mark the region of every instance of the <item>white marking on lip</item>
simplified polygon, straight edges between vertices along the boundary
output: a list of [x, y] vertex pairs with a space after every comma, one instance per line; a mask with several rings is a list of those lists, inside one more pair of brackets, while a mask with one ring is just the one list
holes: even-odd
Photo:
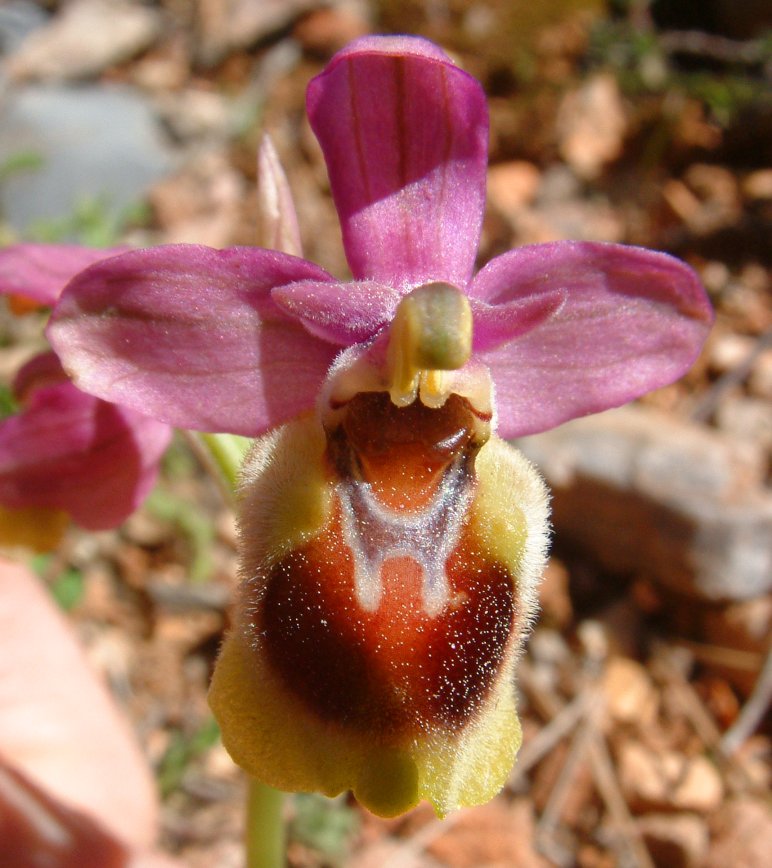
[[425, 611], [431, 617], [438, 615], [447, 605], [450, 591], [446, 571], [446, 562], [458, 543], [462, 523], [471, 499], [471, 491], [464, 470], [464, 456], [459, 456], [449, 465], [435, 494], [425, 507], [414, 511], [399, 511], [388, 508], [377, 500], [369, 483], [353, 479], [342, 480], [335, 485], [342, 513], [342, 533], [352, 553], [354, 564], [354, 584], [358, 603], [365, 611], [375, 611], [379, 606], [383, 591], [381, 571], [384, 562], [390, 558], [409, 557], [419, 565], [423, 573], [422, 592]]

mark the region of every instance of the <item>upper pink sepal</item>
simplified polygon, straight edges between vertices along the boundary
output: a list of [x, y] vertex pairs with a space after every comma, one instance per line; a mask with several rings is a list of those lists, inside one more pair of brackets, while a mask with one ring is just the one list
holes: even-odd
[[128, 250], [127, 246], [99, 249], [63, 244], [23, 243], [0, 249], [0, 293], [19, 296], [49, 307], [55, 303], [68, 281], [79, 272], [93, 263]]
[[324, 152], [349, 264], [356, 279], [374, 280], [401, 289], [432, 281], [445, 281], [463, 288], [471, 276], [478, 244], [484, 205], [488, 127], [486, 100], [479, 82], [457, 67], [439, 48], [420, 38], [404, 37], [367, 37], [354, 42], [334, 57], [324, 72], [310, 83], [307, 96], [308, 117]]
[[708, 298], [692, 268], [668, 255], [630, 246], [585, 242], [557, 242], [516, 249], [493, 260], [475, 277], [468, 294], [501, 311], [502, 323], [513, 305], [563, 298], [554, 311], [534, 327], [506, 336], [506, 328], [496, 325], [496, 334], [476, 333], [475, 340], [481, 347], [478, 358], [489, 366], [496, 384], [500, 436], [513, 437], [543, 431], [576, 417], [618, 406], [681, 377], [697, 357], [714, 317]]
[[272, 302], [270, 292], [274, 287], [300, 280], [332, 280], [322, 268], [286, 254], [257, 248], [214, 249], [193, 245], [169, 245], [127, 253], [84, 270], [69, 284], [53, 314], [48, 331], [49, 339], [75, 383], [89, 393], [146, 413], [172, 425], [206, 431], [229, 432], [252, 437], [310, 407], [337, 348], [311, 337], [299, 322], [292, 320]]
[[348, 346], [368, 340], [385, 324], [390, 321], [402, 295], [391, 287], [369, 281], [345, 283], [325, 283], [309, 281], [302, 281], [297, 283], [274, 289], [271, 296], [279, 307], [302, 322], [310, 334], [340, 346]]
[[160, 458], [171, 438], [171, 430], [167, 425], [122, 407], [102, 401], [78, 390], [72, 383], [66, 381], [34, 388], [21, 412], [0, 422], [0, 503], [9, 508], [40, 507], [67, 511], [79, 525], [91, 530], [99, 530], [117, 526], [141, 503], [155, 482]]

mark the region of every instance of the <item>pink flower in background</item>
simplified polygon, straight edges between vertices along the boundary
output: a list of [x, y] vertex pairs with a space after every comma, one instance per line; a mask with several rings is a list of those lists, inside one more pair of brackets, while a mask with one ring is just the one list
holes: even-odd
[[79, 389], [177, 426], [260, 437], [244, 465], [239, 504], [242, 586], [233, 624], [215, 673], [211, 699], [228, 750], [250, 773], [279, 788], [337, 793], [349, 788], [372, 811], [393, 816], [427, 798], [439, 813], [490, 799], [506, 780], [520, 742], [512, 682], [518, 655], [533, 612], [548, 528], [545, 488], [529, 464], [502, 439], [541, 431], [572, 418], [616, 406], [680, 377], [696, 359], [713, 317], [706, 296], [691, 268], [666, 255], [622, 245], [560, 242], [511, 250], [474, 273], [484, 208], [487, 152], [487, 108], [481, 86], [431, 43], [412, 37], [367, 37], [342, 50], [308, 87], [308, 114], [324, 153], [353, 280], [342, 282], [310, 262], [275, 250], [174, 245], [129, 252], [95, 263], [73, 278], [56, 307], [47, 334]]
[[[65, 511], [80, 525], [92, 531], [117, 526], [141, 503], [156, 480], [160, 458], [172, 435], [169, 426], [127, 408], [104, 401], [78, 390], [67, 378], [55, 353], [48, 351], [31, 358], [17, 373], [11, 389], [21, 408], [18, 413], [0, 421], [0, 504], [11, 511], [32, 509]], [[9, 296], [16, 308], [53, 305], [70, 277], [89, 264], [126, 249], [97, 250], [55, 245], [22, 245], [0, 251], [0, 292]]]

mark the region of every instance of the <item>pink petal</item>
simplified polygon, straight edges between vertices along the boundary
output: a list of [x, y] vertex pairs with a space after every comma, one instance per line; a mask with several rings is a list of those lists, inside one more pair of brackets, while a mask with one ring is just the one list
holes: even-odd
[[57, 355], [50, 351], [34, 356], [19, 368], [14, 377], [12, 385], [12, 391], [17, 401], [21, 403], [27, 402], [31, 394], [35, 389], [64, 382], [68, 380]]
[[559, 242], [522, 248], [496, 258], [481, 271], [470, 288], [470, 296], [486, 301], [506, 319], [513, 305], [564, 298], [564, 302], [534, 328], [497, 343], [490, 340], [478, 357], [490, 366], [495, 381], [501, 436], [514, 437], [546, 430], [572, 418], [617, 406], [679, 378], [693, 363], [709, 331], [713, 315], [707, 296], [694, 272], [682, 262], [665, 254], [621, 245], [580, 242]]
[[323, 378], [337, 349], [310, 336], [300, 323], [291, 320], [270, 301], [271, 288], [305, 278], [323, 282], [330, 277], [318, 266], [282, 253], [254, 248], [213, 249], [192, 245], [172, 245], [131, 252], [92, 267], [72, 280], [52, 315], [48, 336], [69, 374], [84, 391], [143, 412], [175, 426], [253, 436], [311, 406]]
[[96, 531], [116, 526], [141, 503], [155, 482], [160, 458], [170, 440], [171, 429], [162, 423], [80, 392], [69, 382], [37, 389], [22, 412], [0, 423], [0, 502], [7, 507], [42, 507], [65, 510], [83, 527]]
[[309, 333], [329, 342], [342, 346], [363, 342], [373, 336], [392, 317], [402, 294], [390, 287], [372, 282], [328, 283], [303, 281], [272, 290], [272, 298], [280, 308], [303, 323]]
[[62, 244], [45, 244], [23, 243], [0, 249], [0, 293], [20, 296], [47, 306], [53, 305], [70, 279], [93, 263], [128, 250], [126, 246], [101, 249]]
[[566, 295], [565, 290], [557, 290], [553, 292], [514, 300], [505, 304], [491, 305], [477, 299], [470, 299], [474, 322], [473, 345], [474, 352], [478, 354], [511, 341], [532, 330], [557, 313], [565, 303]]
[[456, 66], [436, 46], [415, 37], [369, 37], [357, 41], [335, 56], [325, 71], [309, 84], [307, 100], [308, 115], [325, 155], [349, 264], [356, 278], [374, 280], [401, 288], [440, 279], [465, 288], [471, 274], [478, 245], [484, 203], [487, 150], [487, 106], [480, 84]]

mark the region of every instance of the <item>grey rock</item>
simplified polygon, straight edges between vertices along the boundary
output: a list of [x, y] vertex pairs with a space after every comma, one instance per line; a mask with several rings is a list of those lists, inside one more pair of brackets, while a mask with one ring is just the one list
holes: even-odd
[[103, 201], [106, 214], [113, 215], [140, 201], [149, 186], [170, 171], [175, 157], [163, 140], [154, 115], [140, 96], [130, 88], [104, 85], [75, 88], [52, 86], [28, 86], [8, 92], [0, 105], [0, 165], [24, 153], [39, 157], [40, 167], [5, 177], [0, 185], [0, 214], [22, 236], [35, 222], [70, 217], [81, 202], [95, 200]]
[[30, 33], [44, 25], [48, 20], [49, 16], [38, 4], [27, 0], [8, 0], [0, 5], [0, 56], [14, 52]]
[[772, 590], [772, 494], [763, 485], [767, 457], [759, 444], [694, 425], [643, 407], [628, 407], [574, 421], [555, 430], [519, 441], [518, 446], [541, 468], [553, 490], [553, 518], [557, 534], [610, 571], [630, 575], [644, 575], [679, 593], [711, 600], [743, 600]]
[[21, 43], [7, 60], [7, 70], [11, 78], [29, 80], [57, 80], [78, 79], [96, 75], [111, 65], [125, 61], [151, 45], [160, 34], [162, 19], [157, 9], [123, 0], [75, 0], [66, 6], [44, 26], [36, 29]]

